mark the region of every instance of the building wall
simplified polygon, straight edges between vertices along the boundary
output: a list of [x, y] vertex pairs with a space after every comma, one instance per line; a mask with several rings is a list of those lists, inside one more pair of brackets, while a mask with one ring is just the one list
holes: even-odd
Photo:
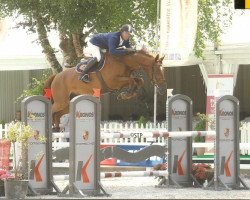
[[189, 96], [192, 100], [193, 102], [193, 106], [194, 114], [198, 112], [205, 113], [206, 103], [206, 88], [202, 75], [198, 66], [199, 65], [195, 65], [193, 66], [177, 67], [171, 68], [167, 68], [168, 79], [167, 80], [168, 84], [168, 88], [173, 88], [173, 94], [181, 94]]
[[32, 78], [41, 78], [44, 70], [40, 69], [42, 70], [28, 70], [6, 71], [0, 71], [0, 124], [2, 120], [6, 123], [12, 121], [15, 117], [16, 110], [17, 111], [21, 109], [21, 107], [20, 102], [16, 102], [17, 98], [22, 94], [23, 90], [28, 88], [28, 84], [30, 83]]
[[247, 117], [250, 117], [250, 65], [240, 65], [237, 77], [236, 85], [234, 89], [234, 96], [238, 98], [240, 102], [240, 118], [241, 120]]

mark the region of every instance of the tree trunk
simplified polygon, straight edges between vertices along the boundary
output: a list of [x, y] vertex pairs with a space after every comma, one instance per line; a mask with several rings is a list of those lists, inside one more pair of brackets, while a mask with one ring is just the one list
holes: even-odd
[[62, 67], [58, 61], [55, 55], [55, 53], [49, 42], [46, 29], [43, 22], [42, 23], [42, 18], [39, 16], [35, 16], [35, 17], [37, 21], [37, 28], [38, 36], [39, 40], [47, 59], [51, 66], [53, 70], [53, 73], [58, 73], [62, 71]]
[[28, 144], [22, 143], [21, 144], [21, 170], [22, 178], [28, 180], [29, 167], [28, 160]]
[[73, 43], [77, 57], [81, 59], [83, 56], [83, 51], [80, 40], [80, 35], [78, 34], [72, 34], [73, 42]]
[[69, 68], [74, 66], [79, 62], [80, 58], [80, 57], [78, 58], [76, 51], [80, 54], [81, 48], [79, 41], [76, 40], [78, 40], [75, 35], [75, 39], [76, 45], [78, 49], [76, 50], [75, 45], [74, 47], [73, 36], [71, 35], [69, 36], [63, 33], [60, 33], [60, 42], [59, 47], [61, 48], [64, 59], [64, 67]]

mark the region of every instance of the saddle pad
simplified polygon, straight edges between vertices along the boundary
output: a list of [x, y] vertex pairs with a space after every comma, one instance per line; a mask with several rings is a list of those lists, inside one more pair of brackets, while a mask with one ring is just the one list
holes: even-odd
[[[75, 68], [76, 72], [81, 73], [82, 73], [87, 64], [92, 58], [86, 58], [88, 59], [83, 59], [77, 64]], [[103, 58], [102, 58], [99, 63], [98, 63], [91, 68], [88, 72], [93, 72], [98, 70], [99, 71], [103, 68], [105, 59]]]

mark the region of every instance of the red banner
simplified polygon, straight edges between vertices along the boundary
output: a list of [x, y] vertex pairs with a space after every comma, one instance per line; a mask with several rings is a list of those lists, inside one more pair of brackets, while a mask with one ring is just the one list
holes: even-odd
[[4, 140], [0, 140], [0, 169], [9, 170], [10, 158], [10, 154], [11, 142], [9, 141]]

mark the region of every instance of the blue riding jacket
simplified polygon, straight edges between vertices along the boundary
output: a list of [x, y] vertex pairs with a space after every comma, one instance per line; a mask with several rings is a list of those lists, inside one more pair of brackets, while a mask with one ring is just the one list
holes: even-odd
[[119, 46], [121, 34], [120, 32], [112, 32], [110, 33], [100, 33], [95, 35], [91, 38], [89, 42], [101, 48], [101, 49], [105, 49], [108, 50], [111, 55], [126, 55], [127, 53], [126, 49], [116, 49], [122, 46], [124, 46], [127, 48], [131, 48], [130, 42], [129, 40], [125, 41], [120, 45]]

